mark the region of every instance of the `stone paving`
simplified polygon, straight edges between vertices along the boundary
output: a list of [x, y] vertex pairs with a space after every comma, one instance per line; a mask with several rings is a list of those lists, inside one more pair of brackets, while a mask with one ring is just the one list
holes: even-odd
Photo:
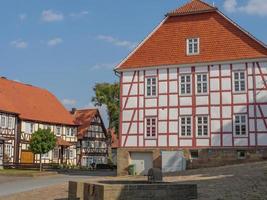
[[[184, 183], [194, 183], [198, 184], [198, 192], [199, 200], [267, 200], [267, 161], [264, 162], [252, 163], [237, 165], [212, 168], [199, 169], [182, 172], [174, 176], [164, 178], [165, 181], [174, 181]], [[42, 200], [48, 199], [59, 200], [67, 200], [67, 183], [61, 184], [26, 192], [15, 194], [1, 199], [9, 200], [20, 199], [35, 200], [35, 199]], [[119, 180], [128, 179], [139, 179], [143, 181], [144, 177], [132, 177], [110, 178], [106, 177], [106, 179], [121, 179]], [[95, 178], [97, 181], [98, 177]]]

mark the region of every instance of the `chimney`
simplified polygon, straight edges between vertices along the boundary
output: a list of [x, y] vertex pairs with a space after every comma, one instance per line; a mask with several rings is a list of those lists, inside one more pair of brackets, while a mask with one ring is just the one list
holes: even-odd
[[75, 113], [77, 109], [76, 108], [72, 108], [70, 112], [71, 114], [75, 114]]

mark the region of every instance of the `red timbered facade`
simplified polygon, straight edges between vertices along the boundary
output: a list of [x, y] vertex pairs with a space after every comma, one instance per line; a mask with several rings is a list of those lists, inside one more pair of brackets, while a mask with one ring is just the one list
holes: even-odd
[[[200, 0], [193, 0], [182, 7], [170, 12], [157, 28], [123, 61], [117, 66], [116, 70], [120, 75], [121, 98], [120, 136], [121, 155], [126, 155], [124, 151], [133, 152], [153, 152], [152, 156], [155, 161], [155, 149], [159, 150], [208, 149], [257, 149], [267, 148], [267, 47], [224, 15], [216, 8]], [[119, 174], [125, 166], [118, 166]]]

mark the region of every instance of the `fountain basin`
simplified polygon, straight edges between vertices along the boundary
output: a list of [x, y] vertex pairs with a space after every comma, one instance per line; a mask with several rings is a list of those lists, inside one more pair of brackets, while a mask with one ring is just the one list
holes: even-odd
[[197, 184], [182, 184], [174, 182], [165, 182], [149, 183], [146, 181], [128, 181], [118, 180], [120, 181], [112, 180], [106, 180], [108, 181], [88, 182], [77, 182], [69, 181], [69, 199], [82, 200], [164, 200], [184, 200], [197, 199]]

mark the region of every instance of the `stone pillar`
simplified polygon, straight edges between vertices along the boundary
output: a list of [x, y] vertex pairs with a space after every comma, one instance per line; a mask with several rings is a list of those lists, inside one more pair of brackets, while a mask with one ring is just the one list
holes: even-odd
[[130, 163], [130, 155], [128, 150], [124, 148], [118, 148], [117, 151], [117, 176], [123, 176], [128, 175], [128, 167]]

